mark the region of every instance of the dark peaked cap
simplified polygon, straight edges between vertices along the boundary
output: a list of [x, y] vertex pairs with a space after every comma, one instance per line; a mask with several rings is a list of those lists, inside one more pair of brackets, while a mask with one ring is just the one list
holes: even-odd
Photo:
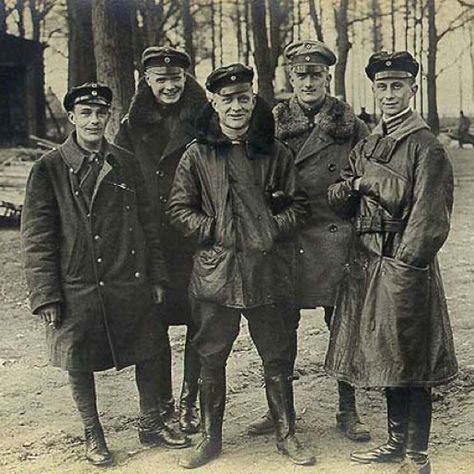
[[390, 77], [395, 78], [415, 78], [419, 71], [419, 64], [415, 59], [408, 51], [404, 51], [389, 53], [385, 51], [382, 51], [375, 53], [369, 58], [369, 62], [365, 69], [367, 75], [371, 81], [373, 81], [379, 78], [386, 78]]
[[178, 67], [186, 69], [190, 66], [191, 62], [189, 55], [185, 52], [169, 47], [164, 47], [152, 46], [147, 48], [143, 51], [141, 60], [143, 65], [145, 68], [156, 67]]
[[106, 85], [98, 83], [88, 82], [70, 89], [66, 94], [63, 100], [63, 106], [66, 111], [72, 111], [75, 104], [81, 104], [102, 105], [108, 107], [111, 105], [113, 95], [111, 89]]
[[211, 72], [206, 81], [206, 87], [210, 92], [214, 93], [225, 87], [241, 84], [252, 84], [254, 73], [252, 68], [239, 63], [236, 63], [218, 68]]

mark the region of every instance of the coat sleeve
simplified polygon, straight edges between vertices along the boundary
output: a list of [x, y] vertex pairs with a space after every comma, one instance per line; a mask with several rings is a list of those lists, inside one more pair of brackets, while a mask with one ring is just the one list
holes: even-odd
[[355, 127], [353, 135], [352, 146], [353, 148], [360, 141], [368, 136], [370, 132], [368, 127], [363, 121], [356, 117]]
[[356, 149], [353, 149], [349, 155], [347, 167], [343, 169], [339, 178], [336, 182], [328, 187], [327, 197], [329, 205], [337, 215], [344, 219], [350, 219], [355, 215], [360, 199], [360, 193], [354, 189], [354, 181], [357, 177], [355, 170], [356, 153]]
[[152, 204], [147, 191], [143, 175], [137, 160], [132, 155], [130, 161], [133, 171], [137, 197], [138, 217], [145, 236], [147, 254], [148, 270], [148, 274], [152, 284], [166, 284], [168, 281], [168, 277], [165, 260], [162, 251], [162, 247], [159, 235], [159, 230], [154, 213]]
[[303, 224], [309, 213], [309, 209], [308, 198], [306, 194], [303, 190], [298, 181], [296, 169], [290, 150], [283, 148], [280, 157], [280, 164], [277, 176], [278, 182], [275, 187], [279, 190], [282, 190], [287, 197], [290, 204], [280, 213], [274, 215], [274, 219], [277, 226], [279, 236], [287, 234]]
[[394, 257], [410, 265], [423, 267], [429, 264], [434, 258], [446, 240], [450, 229], [450, 219], [453, 203], [453, 175], [451, 163], [444, 149], [440, 145], [421, 150], [419, 159], [415, 164], [411, 211], [399, 246]]
[[44, 162], [41, 158], [33, 166], [27, 182], [25, 197], [21, 218], [21, 238], [23, 259], [31, 309], [35, 315], [43, 305], [62, 302], [62, 289], [60, 281], [59, 228], [59, 215], [58, 204], [54, 192], [52, 183]]
[[195, 168], [192, 149], [185, 150], [185, 152], [177, 168], [173, 184], [171, 190], [167, 212], [173, 226], [186, 237], [193, 239], [200, 245], [207, 245], [213, 243], [215, 236], [215, 217], [206, 215], [202, 210], [201, 201], [200, 183]]

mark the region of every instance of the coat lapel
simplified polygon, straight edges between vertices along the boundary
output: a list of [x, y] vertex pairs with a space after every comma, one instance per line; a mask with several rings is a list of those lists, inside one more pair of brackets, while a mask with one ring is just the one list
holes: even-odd
[[334, 143], [334, 138], [331, 136], [325, 133], [316, 125], [316, 126], [303, 145], [297, 155], [295, 159], [295, 164], [299, 164], [304, 161], [308, 158], [316, 155], [329, 146]]

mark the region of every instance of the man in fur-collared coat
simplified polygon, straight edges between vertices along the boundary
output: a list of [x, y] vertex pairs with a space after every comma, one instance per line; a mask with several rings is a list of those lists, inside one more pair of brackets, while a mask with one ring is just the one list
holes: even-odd
[[[299, 232], [296, 259], [296, 307], [288, 309], [286, 320], [290, 336], [292, 367], [295, 361], [297, 352], [297, 329], [300, 317], [300, 309], [324, 308], [326, 324], [329, 328], [338, 283], [341, 278], [351, 233], [351, 224], [338, 217], [329, 207], [326, 199], [327, 187], [334, 183], [345, 166], [350, 152], [357, 142], [368, 134], [368, 130], [349, 105], [327, 94], [327, 87], [331, 78], [328, 68], [336, 62], [336, 56], [323, 42], [306, 40], [292, 43], [285, 48], [285, 56], [288, 63], [290, 81], [295, 92], [290, 99], [277, 105], [273, 110], [276, 124], [276, 136], [283, 141], [292, 149], [301, 183], [309, 198], [311, 211], [310, 218]], [[355, 393], [353, 387], [343, 382], [339, 382], [339, 412], [337, 416], [337, 425], [351, 440], [366, 441], [371, 437], [368, 432], [356, 414]], [[267, 414], [249, 427], [250, 434], [262, 434], [273, 430], [271, 418]]]
[[[179, 419], [181, 430], [191, 433], [198, 431], [199, 420], [195, 405], [197, 396], [200, 365], [191, 343], [194, 332], [187, 295], [187, 290], [192, 264], [193, 246], [170, 226], [164, 213], [176, 168], [187, 144], [195, 138], [194, 120], [201, 109], [206, 103], [206, 93], [186, 71], [190, 64], [189, 56], [185, 53], [168, 47], [150, 47], [144, 51], [142, 59], [146, 76], [141, 80], [116, 138], [116, 143], [133, 152], [141, 166], [147, 189], [153, 203], [169, 277], [162, 317], [165, 327], [183, 324], [187, 326], [183, 382], [179, 405]], [[170, 417], [174, 412], [171, 377], [171, 350], [168, 337], [162, 360], [162, 380], [160, 396], [163, 414]]]

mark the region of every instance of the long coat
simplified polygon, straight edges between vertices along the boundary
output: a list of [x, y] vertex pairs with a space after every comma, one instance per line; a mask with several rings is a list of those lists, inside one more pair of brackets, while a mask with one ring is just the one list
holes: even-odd
[[273, 110], [276, 127], [276, 136], [288, 144], [294, 153], [299, 179], [309, 199], [311, 210], [311, 216], [298, 234], [296, 260], [296, 302], [300, 308], [309, 308], [334, 305], [337, 286], [341, 278], [351, 233], [350, 223], [336, 215], [328, 205], [326, 196], [328, 187], [335, 182], [347, 164], [350, 151], [359, 140], [367, 136], [368, 130], [364, 123], [356, 117], [350, 106], [328, 95], [314, 122], [308, 119], [295, 97], [279, 104]]
[[[187, 144], [195, 138], [195, 119], [207, 102], [205, 92], [191, 76], [187, 76], [183, 95], [178, 103], [165, 107], [158, 104], [145, 80], [141, 80], [133, 98], [128, 113], [123, 119], [115, 141], [118, 145], [132, 152], [140, 164], [145, 179], [145, 183], [154, 207], [154, 215], [159, 229], [161, 242], [169, 276], [168, 288], [185, 300], [191, 271], [194, 248], [190, 240], [186, 239], [171, 226], [165, 212], [176, 169]], [[180, 315], [166, 315], [172, 319]]]
[[[340, 181], [329, 188], [328, 195], [329, 202], [340, 215], [352, 219], [356, 231], [338, 294], [325, 367], [329, 373], [359, 386], [431, 386], [447, 382], [455, 376], [457, 368], [452, 335], [441, 277], [436, 256], [448, 236], [453, 199], [453, 181], [451, 164], [443, 148], [417, 113], [413, 111], [395, 132], [384, 136], [379, 125], [367, 139], [357, 145], [350, 157], [350, 166], [343, 173]], [[361, 177], [359, 192], [353, 189], [354, 177]]]
[[41, 306], [51, 303], [60, 303], [63, 323], [56, 329], [45, 327], [51, 364], [65, 369], [91, 371], [108, 369], [114, 366], [118, 369], [153, 357], [158, 351], [162, 329], [154, 308], [150, 283], [166, 283], [167, 278], [156, 226], [152, 217], [152, 210], [137, 163], [128, 152], [108, 143], [104, 164], [97, 180], [91, 207], [86, 205], [79, 183], [78, 175], [84, 156], [71, 135], [64, 144], [40, 158], [33, 166], [27, 184], [22, 219], [21, 235], [29, 296], [33, 313], [37, 313]]
[[[246, 141], [239, 144], [232, 144], [221, 132], [216, 114], [210, 104], [199, 119], [197, 139], [186, 151], [177, 170], [169, 204], [169, 213], [171, 221], [185, 236], [194, 238], [198, 243], [189, 290], [192, 297], [230, 307], [246, 308], [286, 301], [293, 302], [294, 276], [292, 272], [291, 251], [291, 234], [304, 217], [306, 200], [297, 187], [295, 171], [290, 151], [274, 137], [274, 125], [271, 111], [261, 99], [257, 99]], [[288, 203], [279, 213], [273, 214], [268, 195], [281, 190], [286, 195]], [[235, 165], [241, 169], [241, 174], [235, 172]]]

